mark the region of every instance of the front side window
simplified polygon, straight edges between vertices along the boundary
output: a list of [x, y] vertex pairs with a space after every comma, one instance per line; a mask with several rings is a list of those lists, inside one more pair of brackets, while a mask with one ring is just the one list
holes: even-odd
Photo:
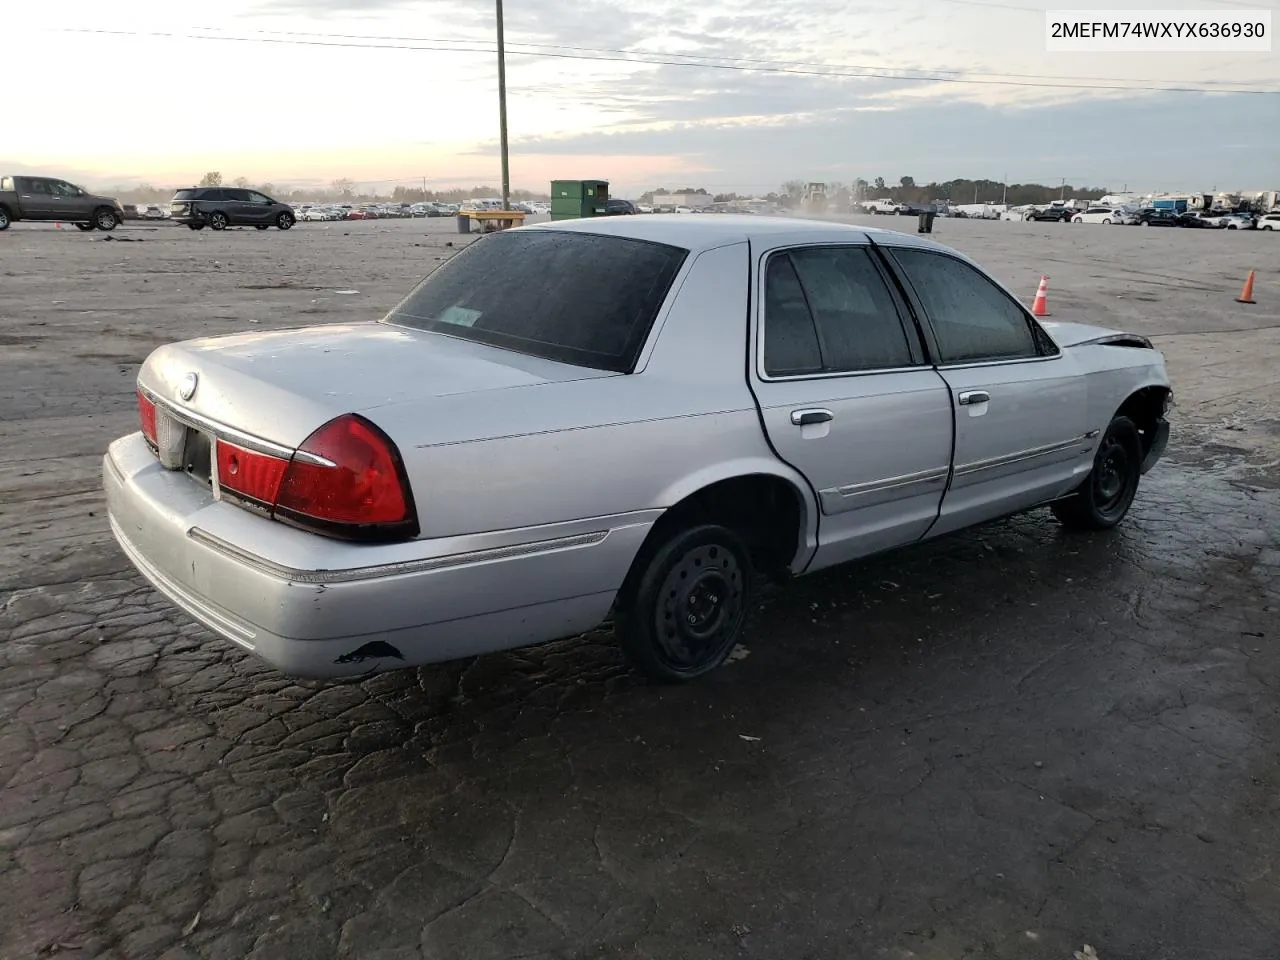
[[935, 335], [942, 364], [1032, 358], [1038, 356], [1037, 342], [1026, 314], [1017, 303], [975, 268], [955, 258], [929, 251], [899, 248], [892, 253], [924, 308]]
[[82, 194], [78, 187], [63, 181], [51, 181], [50, 186], [52, 194], [56, 196], [67, 198], [77, 197]]
[[766, 269], [764, 329], [764, 367], [768, 376], [793, 376], [816, 373], [864, 372], [912, 365], [914, 361], [896, 303], [870, 252], [864, 247], [823, 246], [797, 249], [771, 256]]
[[542, 358], [621, 373], [633, 370], [655, 319], [689, 251], [665, 244], [612, 236], [550, 230], [499, 232], [475, 241], [425, 279], [384, 318], [385, 322], [467, 339]]
[[272, 200], [263, 194], [255, 191], [247, 191], [249, 201], [257, 203], [272, 203]]

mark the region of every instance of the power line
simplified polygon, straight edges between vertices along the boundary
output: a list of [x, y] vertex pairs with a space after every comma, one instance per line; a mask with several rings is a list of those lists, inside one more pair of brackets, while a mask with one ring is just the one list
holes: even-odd
[[[937, 76], [903, 76], [899, 74], [875, 72], [889, 68], [867, 68], [865, 72], [856, 73], [844, 71], [803, 69], [774, 66], [682, 61], [630, 55], [589, 56], [581, 54], [544, 52], [508, 51], [511, 55], [580, 61], [613, 62], [688, 67], [729, 71], [765, 73], [845, 79], [870, 79], [1033, 88], [1091, 90], [1115, 90], [1129, 92], [1213, 93], [1272, 94], [1280, 91], [1248, 88], [1226, 91], [1204, 87], [1136, 86], [1113, 84], [1045, 83], [1027, 81]], [[171, 31], [139, 31], [75, 28], [59, 28], [56, 32], [82, 33], [100, 35], [186, 39], [354, 49], [390, 49], [450, 53], [495, 53], [496, 47], [488, 45], [466, 47], [403, 43], [363, 43], [188, 33]]]
[[[1005, 73], [908, 67], [896, 68], [816, 61], [767, 59], [705, 54], [660, 53], [617, 48], [604, 48], [507, 40], [506, 45], [532, 48], [540, 50], [563, 50], [602, 54], [673, 57], [693, 61], [715, 61], [781, 67], [813, 67], [854, 71], [890, 69], [902, 72], [1010, 79], [1041, 79], [1111, 83], [1156, 83], [1177, 84], [1185, 81], [1173, 79]], [[300, 31], [267, 30], [251, 30], [246, 33], [291, 37], [307, 37], [336, 40], [390, 41], [404, 43], [457, 44], [484, 42], [475, 38], [461, 39], [426, 37], [397, 37], [382, 35], [342, 34]], [[1197, 82], [1204, 84], [1245, 85], [1253, 81], [1208, 79]], [[947, 0], [951, 2], [977, 3], [977, 0]], [[195, 28], [215, 32], [223, 28]], [[1011, 8], [1027, 10], [1032, 8]]]

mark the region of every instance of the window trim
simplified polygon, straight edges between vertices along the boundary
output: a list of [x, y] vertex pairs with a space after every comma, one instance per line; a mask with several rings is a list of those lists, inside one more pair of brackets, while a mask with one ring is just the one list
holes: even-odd
[[[752, 285], [755, 301], [753, 312], [755, 317], [755, 375], [763, 383], [776, 383], [872, 376], [892, 373], [915, 372], [931, 367], [930, 358], [921, 347], [910, 304], [904, 300], [892, 274], [887, 271], [872, 242], [841, 241], [794, 242], [766, 249], [754, 257], [755, 281]], [[769, 262], [773, 256], [788, 255], [794, 251], [829, 247], [859, 249], [865, 251], [889, 293], [912, 361], [911, 365], [860, 370], [828, 371], [817, 373], [774, 375], [768, 373], [765, 365], [766, 287]], [[822, 337], [810, 307], [810, 314], [821, 349]], [[808, 294], [796, 271], [807, 305]]]
[[[979, 267], [951, 251], [907, 244], [884, 244], [879, 246], [885, 253], [918, 321], [929, 348], [933, 367], [939, 370], [948, 370], [1042, 362], [1060, 359], [1063, 355], [1061, 349], [1021, 302]], [[1032, 356], [963, 360], [944, 362], [933, 326], [933, 322], [911, 283], [906, 269], [897, 257], [898, 251], [915, 251], [955, 261], [975, 272], [1013, 304], [1023, 319], [1031, 336], [1036, 353]], [[1047, 352], [1047, 345], [1052, 345], [1052, 352]]]

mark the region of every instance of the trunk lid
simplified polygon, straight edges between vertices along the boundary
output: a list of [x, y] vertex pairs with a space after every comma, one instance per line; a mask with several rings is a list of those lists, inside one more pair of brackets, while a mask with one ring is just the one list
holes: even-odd
[[[174, 407], [289, 448], [296, 448], [319, 426], [342, 413], [370, 411], [389, 404], [426, 403], [430, 398], [617, 375], [533, 357], [439, 334], [370, 322], [240, 334], [188, 341], [157, 348], [146, 361], [139, 376], [140, 385]], [[193, 380], [195, 389], [183, 398]]]

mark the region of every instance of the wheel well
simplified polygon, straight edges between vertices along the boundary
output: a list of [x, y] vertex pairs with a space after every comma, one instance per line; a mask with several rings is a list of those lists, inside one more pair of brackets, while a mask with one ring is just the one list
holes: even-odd
[[1116, 416], [1124, 416], [1132, 420], [1138, 428], [1143, 446], [1143, 455], [1149, 451], [1155, 438], [1157, 423], [1164, 415], [1171, 391], [1167, 387], [1151, 386], [1142, 389], [1129, 396], [1117, 411]]
[[769, 575], [779, 575], [788, 569], [800, 546], [803, 530], [804, 508], [800, 494], [791, 483], [779, 477], [765, 474], [755, 474], [726, 479], [707, 486], [686, 497], [666, 510], [651, 529], [634, 561], [623, 590], [642, 572], [649, 555], [677, 530], [704, 523], [715, 523], [731, 528], [747, 541], [756, 570]]

